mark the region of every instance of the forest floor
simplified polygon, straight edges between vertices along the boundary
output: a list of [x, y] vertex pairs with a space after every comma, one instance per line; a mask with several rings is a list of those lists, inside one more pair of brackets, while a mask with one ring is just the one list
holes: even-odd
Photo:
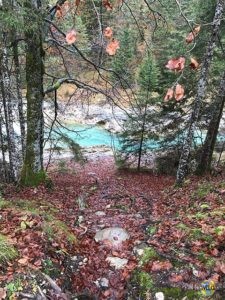
[[[0, 299], [121, 299], [153, 299], [155, 292], [163, 292], [165, 299], [202, 299], [208, 295], [213, 299], [224, 299], [225, 253], [225, 185], [224, 176], [201, 178], [193, 177], [187, 180], [182, 188], [174, 188], [174, 177], [146, 173], [117, 170], [111, 157], [92, 160], [82, 167], [70, 161], [56, 164], [49, 171], [50, 182], [44, 186], [20, 189], [8, 185], [4, 191], [4, 199], [0, 200]], [[108, 241], [96, 242], [94, 238], [97, 231], [110, 227], [121, 227], [129, 233], [129, 239], [116, 247]], [[126, 264], [117, 268], [109, 263], [109, 257], [119, 258]], [[215, 284], [216, 292], [212, 298], [211, 291], [202, 289], [203, 281], [213, 289]]]

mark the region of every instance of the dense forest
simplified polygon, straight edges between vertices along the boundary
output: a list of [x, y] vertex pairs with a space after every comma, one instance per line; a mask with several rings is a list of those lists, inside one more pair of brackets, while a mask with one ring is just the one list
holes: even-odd
[[21, 0], [0, 0], [0, 299], [114, 299], [145, 300], [225, 299], [225, 172], [224, 165], [225, 137], [224, 109], [225, 97], [225, 45], [224, 32], [225, 0], [139, 0]]

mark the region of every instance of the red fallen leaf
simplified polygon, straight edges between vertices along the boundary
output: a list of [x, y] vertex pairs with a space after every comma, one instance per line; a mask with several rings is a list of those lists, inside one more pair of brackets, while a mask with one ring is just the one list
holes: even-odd
[[183, 280], [183, 276], [180, 274], [172, 273], [170, 277], [169, 276], [169, 281], [175, 283], [179, 282]]
[[211, 254], [214, 256], [218, 256], [219, 252], [218, 249], [214, 248], [214, 249], [210, 251], [210, 255]]
[[69, 31], [66, 35], [66, 41], [68, 45], [69, 45], [73, 44], [76, 40], [77, 36], [77, 34], [75, 30], [73, 30]]
[[171, 263], [168, 261], [154, 261], [152, 264], [151, 270], [153, 271], [168, 270], [172, 268], [173, 267]]
[[186, 43], [192, 43], [195, 38], [198, 34], [200, 31], [201, 27], [200, 25], [196, 27], [195, 27], [192, 32], [189, 33], [186, 38]]
[[184, 88], [179, 84], [177, 84], [175, 89], [174, 98], [177, 100], [175, 101], [180, 101], [184, 96]]
[[111, 56], [116, 54], [116, 51], [120, 48], [119, 43], [119, 41], [118, 40], [114, 40], [114, 39], [107, 45], [106, 50], [106, 51], [110, 56], [111, 54]]
[[106, 298], [107, 297], [111, 295], [111, 291], [109, 290], [105, 290], [107, 291], [103, 292], [103, 294]]
[[225, 263], [223, 262], [218, 262], [217, 265], [218, 270], [224, 274], [225, 274]]
[[220, 278], [220, 275], [216, 273], [214, 274], [213, 274], [209, 280], [211, 280], [215, 282], [213, 283], [218, 283]]
[[185, 59], [184, 57], [181, 57], [177, 58], [173, 58], [168, 61], [165, 67], [171, 70], [180, 71], [184, 69], [185, 63]]
[[197, 69], [199, 67], [199, 63], [197, 62], [198, 61], [193, 58], [191, 58], [191, 63], [188, 65], [193, 69]]
[[34, 265], [38, 267], [42, 265], [42, 261], [40, 260], [38, 260], [34, 262]]
[[25, 257], [18, 260], [19, 265], [20, 264], [24, 266], [28, 264], [28, 257]]
[[167, 91], [167, 92], [164, 98], [164, 101], [167, 102], [173, 98], [174, 92], [173, 88], [169, 88]]
[[109, 11], [110, 11], [114, 8], [113, 7], [109, 0], [103, 0], [102, 2], [104, 7]]
[[80, 0], [76, 0], [75, 3], [76, 6], [79, 6], [80, 2]]
[[112, 37], [113, 33], [112, 29], [110, 27], [106, 27], [104, 31], [104, 37], [111, 39], [110, 38]]
[[0, 300], [2, 300], [6, 298], [7, 294], [7, 289], [5, 288], [0, 288]]

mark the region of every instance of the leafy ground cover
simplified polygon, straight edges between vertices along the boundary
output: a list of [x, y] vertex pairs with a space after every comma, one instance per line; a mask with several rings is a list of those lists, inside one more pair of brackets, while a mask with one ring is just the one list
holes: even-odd
[[[164, 292], [166, 299], [205, 299], [201, 286], [205, 280], [213, 281], [216, 288], [215, 299], [224, 299], [225, 251], [225, 191], [224, 176], [199, 179], [195, 176], [186, 182], [183, 188], [177, 189], [173, 186], [174, 178], [167, 176], [159, 176], [148, 173], [140, 173], [116, 170], [112, 158], [100, 158], [81, 166], [70, 162], [55, 164], [48, 173], [53, 183], [35, 188], [19, 189], [10, 185], [5, 188], [3, 197], [0, 201], [0, 299], [22, 299], [37, 295], [51, 299], [151, 299], [156, 292]], [[114, 248], [108, 243], [98, 243], [93, 239], [96, 231], [112, 226], [123, 227], [130, 235], [130, 239], [123, 243], [121, 247]], [[107, 260], [108, 256], [126, 258], [129, 262], [121, 270], [110, 266]], [[5, 244], [9, 250], [5, 253]]]

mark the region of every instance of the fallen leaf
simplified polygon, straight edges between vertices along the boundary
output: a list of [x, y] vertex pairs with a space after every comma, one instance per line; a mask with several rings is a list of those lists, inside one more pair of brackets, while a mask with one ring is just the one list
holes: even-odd
[[28, 257], [25, 257], [18, 260], [18, 262], [19, 264], [24, 265], [24, 266], [28, 264]]
[[172, 268], [173, 267], [171, 263], [168, 261], [154, 261], [152, 264], [151, 270], [154, 271], [168, 270]]
[[6, 298], [7, 294], [7, 289], [5, 288], [0, 288], [0, 300], [2, 300]]
[[181, 274], [172, 273], [170, 277], [169, 276], [169, 281], [175, 283], [179, 282], [183, 280], [183, 278]]

